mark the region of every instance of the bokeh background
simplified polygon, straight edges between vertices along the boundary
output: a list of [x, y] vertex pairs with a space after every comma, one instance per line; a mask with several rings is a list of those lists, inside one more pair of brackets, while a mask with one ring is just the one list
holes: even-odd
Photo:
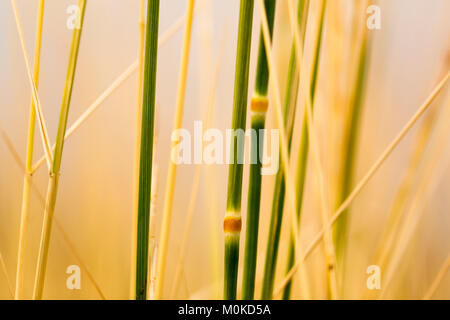
[[[106, 100], [99, 109], [68, 141], [64, 148], [60, 185], [55, 214], [108, 299], [127, 299], [129, 294], [129, 283], [133, 196], [134, 144], [136, 128], [137, 78], [135, 73]], [[360, 179], [425, 99], [441, 77], [450, 48], [450, 2], [446, 0], [380, 0], [382, 19], [381, 29], [374, 31], [369, 79], [359, 140], [356, 180]], [[218, 58], [220, 61], [214, 107], [213, 126], [223, 131], [231, 125], [235, 54], [239, 6], [239, 0], [201, 0], [195, 14], [183, 127], [191, 131], [194, 120], [202, 120]], [[93, 0], [88, 1], [68, 124], [73, 123], [96, 98], [137, 58], [139, 0]], [[446, 143], [437, 169], [432, 178], [433, 184], [420, 203], [423, 216], [387, 294], [387, 298], [421, 298], [450, 252], [450, 173], [448, 169], [450, 145]], [[223, 260], [222, 220], [225, 211], [227, 172], [226, 164], [202, 168], [200, 183], [178, 298], [194, 298], [211, 297], [212, 287], [220, 286]], [[419, 122], [389, 158], [352, 204], [348, 280], [345, 289], [345, 298], [361, 298], [365, 292], [366, 272], [393, 198], [410, 158]], [[23, 162], [25, 158], [30, 92], [24, 62], [10, 1], [2, 0], [0, 4], [0, 126], [8, 135]], [[67, 8], [76, 0], [47, 0], [45, 9], [39, 93], [51, 141], [55, 141], [72, 31], [66, 28]], [[159, 233], [168, 163], [183, 32], [179, 30], [158, 52], [156, 136], [157, 192], [155, 230]], [[0, 144], [0, 252], [3, 256], [9, 278], [14, 286], [23, 180], [23, 173], [2, 140]], [[95, 299], [99, 297], [91, 282], [82, 272], [82, 290], [66, 289], [66, 266], [79, 263], [57, 228], [53, 228], [44, 297], [56, 299]], [[171, 287], [185, 224], [186, 209], [189, 204], [196, 165], [181, 165], [178, 170], [166, 277], [167, 293]], [[317, 123], [324, 165], [332, 172], [335, 160], [330, 149], [333, 140], [327, 131], [330, 123], [327, 109], [334, 104], [327, 93], [331, 79], [339, 79], [324, 57], [322, 61], [318, 88]], [[25, 297], [31, 297], [43, 210], [39, 197], [32, 192], [29, 233], [25, 261]], [[274, 51], [280, 72], [279, 87], [284, 88], [290, 45], [287, 1], [279, 0], [275, 24]], [[272, 197], [273, 177], [265, 177], [263, 183], [258, 275], [261, 276]], [[315, 182], [309, 178], [302, 228], [301, 242], [307, 244], [320, 228], [320, 219], [315, 208], [314, 197], [307, 197]], [[37, 0], [18, 0], [29, 56], [33, 53]], [[316, 250], [307, 263], [313, 298], [325, 298], [322, 250]], [[163, 0], [160, 9], [160, 35], [185, 13], [186, 0]], [[255, 9], [249, 91], [253, 88], [259, 32], [259, 11]], [[41, 194], [45, 195], [48, 176], [43, 166], [33, 178]], [[436, 292], [436, 298], [450, 298], [450, 275], [447, 275]], [[288, 235], [284, 227], [280, 254], [279, 281], [283, 273]], [[10, 299], [4, 275], [0, 273], [0, 298]], [[243, 214], [245, 218], [248, 170], [244, 171]], [[326, 27], [324, 55], [340, 54], [326, 51], [332, 35]], [[43, 154], [37, 130], [35, 161]], [[438, 113], [445, 100], [441, 98], [432, 107]], [[272, 109], [267, 122], [269, 127], [275, 125]]]

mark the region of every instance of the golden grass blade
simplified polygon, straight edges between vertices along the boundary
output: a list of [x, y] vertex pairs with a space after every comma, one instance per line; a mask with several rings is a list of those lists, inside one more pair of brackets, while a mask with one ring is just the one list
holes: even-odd
[[[273, 91], [275, 96], [274, 102], [276, 115], [276, 120], [278, 128], [280, 129], [281, 154], [282, 162], [284, 167], [289, 206], [289, 210], [291, 213], [293, 221], [297, 222], [297, 218], [295, 214], [296, 203], [295, 190], [290, 167], [285, 126], [283, 120], [281, 104], [281, 95], [277, 81], [278, 77], [277, 69], [272, 56], [270, 34], [267, 20], [266, 18], [263, 0], [258, 0], [258, 6], [262, 20], [262, 28], [267, 57], [268, 67], [270, 75], [270, 82], [269, 80], [270, 87]], [[294, 223], [294, 234], [298, 235], [298, 224]]]
[[[161, 239], [158, 252], [157, 269], [157, 274], [155, 294], [155, 299], [161, 299], [163, 291], [164, 276], [166, 267], [166, 259], [170, 228], [172, 209], [177, 165], [172, 161], [170, 161], [169, 165], [167, 181], [163, 217]], [[194, 0], [188, 0], [187, 7], [187, 17], [185, 25], [185, 31], [183, 45], [181, 62], [176, 107], [176, 111], [173, 131], [177, 130], [181, 128], [182, 122], [188, 67], [193, 19]], [[176, 148], [178, 137], [172, 140], [172, 150]]]
[[[211, 278], [214, 287], [212, 299], [220, 297], [220, 292], [221, 288], [218, 280], [221, 276], [220, 239], [220, 229], [218, 201], [217, 173], [214, 166], [207, 166], [205, 175], [206, 179], [206, 184], [210, 193], [208, 197], [208, 212], [207, 217], [209, 222], [210, 244], [209, 246], [211, 254], [209, 259], [212, 267]], [[203, 92], [210, 89], [211, 78], [214, 72], [213, 49], [214, 25], [214, 20], [212, 3], [208, 0], [202, 0], [198, 3], [201, 7], [198, 21], [201, 53], [200, 60], [204, 62], [205, 68], [202, 68], [203, 73], [200, 77], [200, 84], [199, 89]], [[217, 64], [222, 61], [223, 49], [227, 42], [229, 34], [228, 24], [227, 22], [223, 29], [222, 37], [218, 51]], [[213, 128], [213, 106], [208, 111], [206, 117], [206, 123]], [[203, 105], [208, 105], [208, 100], [211, 96], [207, 95], [201, 100]], [[218, 75], [220, 65], [216, 65], [216, 75]], [[217, 86], [217, 79], [211, 82]], [[214, 99], [215, 95], [210, 99]]]
[[[94, 286], [102, 299], [106, 299], [104, 294], [101, 289], [98, 283], [95, 279], [92, 273], [88, 267], [83, 261], [74, 244], [62, 226], [57, 217], [54, 217], [55, 226], [61, 233], [71, 252], [77, 260], [81, 268], [85, 271], [87, 276]], [[10, 153], [16, 164], [22, 172], [25, 172], [26, 168], [25, 164], [23, 163], [17, 150], [13, 144], [11, 140], [5, 131], [0, 126], [0, 134], [7, 148]], [[31, 180], [30, 186], [37, 196], [43, 208], [45, 207], [45, 198], [40, 192], [36, 185]]]
[[80, 13], [80, 21], [79, 28], [74, 28], [73, 32], [65, 84], [61, 106], [54, 153], [53, 162], [49, 172], [49, 180], [44, 215], [44, 219], [41, 232], [39, 251], [34, 284], [33, 299], [41, 300], [43, 292], [46, 273], [47, 262], [51, 235], [52, 225], [56, 202], [60, 173], [65, 135], [74, 81], [80, 43], [83, 28], [84, 18], [87, 0], [78, 0], [78, 6]]
[[[299, 258], [303, 256], [303, 249], [300, 243], [298, 243], [299, 227], [298, 218], [295, 209], [297, 206], [297, 199], [295, 196], [295, 187], [289, 163], [289, 158], [286, 133], [281, 107], [281, 96], [277, 80], [278, 76], [277, 68], [274, 62], [271, 50], [271, 43], [268, 25], [262, 0], [258, 0], [258, 5], [262, 19], [262, 27], [265, 45], [270, 76], [270, 80], [269, 82], [271, 89], [275, 96], [274, 102], [275, 108], [277, 125], [280, 130], [281, 153], [282, 165], [284, 168], [284, 173], [286, 184], [287, 198], [289, 206], [288, 207], [291, 217], [291, 221], [293, 236], [297, 239], [296, 250], [296, 254]], [[308, 280], [303, 268], [301, 268], [301, 288], [304, 296], [309, 298], [308, 284]], [[297, 56], [297, 61], [303, 61], [298, 57], [302, 56]], [[297, 53], [300, 48], [296, 48]]]
[[[425, 202], [425, 198], [435, 190], [440, 179], [443, 175], [443, 171], [449, 165], [444, 165], [444, 167], [438, 168], [444, 153], [446, 144], [450, 130], [450, 99], [447, 99], [443, 113], [440, 117], [436, 137], [433, 142], [427, 155], [428, 160], [420, 178], [417, 190], [412, 197], [412, 202], [408, 211], [405, 215], [403, 228], [399, 232], [398, 239], [395, 244], [394, 252], [392, 258], [388, 262], [388, 267], [384, 277], [382, 290], [379, 297], [382, 298], [387, 294], [387, 289], [391, 284], [398, 267], [401, 265], [402, 259], [419, 225], [421, 219], [425, 211], [422, 206]], [[380, 265], [385, 270], [385, 265]]]
[[38, 93], [37, 89], [31, 70], [29, 62], [28, 54], [26, 49], [24, 37], [21, 22], [18, 11], [17, 6], [16, 0], [11, 0], [11, 2], [14, 14], [18, 32], [23, 54], [24, 56], [27, 71], [28, 79], [29, 80], [37, 116], [38, 116], [38, 122], [42, 140], [45, 155], [47, 162], [48, 168], [50, 168], [52, 163], [52, 157], [50, 147], [51, 144], [49, 138], [46, 125], [45, 124]]
[[[401, 226], [401, 222], [404, 216], [404, 210], [408, 199], [413, 187], [413, 183], [416, 178], [420, 165], [427, 154], [425, 150], [430, 143], [429, 141], [435, 127], [439, 120], [437, 108], [431, 108], [428, 112], [420, 128], [415, 137], [414, 146], [406, 172], [393, 200], [388, 216], [388, 220], [384, 226], [380, 240], [375, 251], [375, 255], [374, 264], [379, 266], [383, 271], [387, 258], [391, 253]], [[366, 291], [366, 298], [370, 297], [376, 294], [374, 291]], [[450, 61], [446, 61], [443, 69], [444, 73], [448, 70]], [[438, 80], [443, 76], [440, 73]]]
[[[28, 227], [29, 205], [30, 188], [32, 176], [32, 167], [34, 144], [36, 115], [33, 98], [32, 98], [29, 115], [29, 122], [27, 142], [26, 164], [26, 168], [24, 176], [24, 180], [21, 211], [21, 217], [19, 235], [19, 241], [17, 258], [16, 277], [14, 298], [17, 300], [22, 297], [23, 285], [23, 273], [24, 255], [27, 231]], [[40, 62], [44, 11], [44, 0], [40, 0], [38, 6], [36, 28], [34, 56], [33, 79], [37, 87], [39, 80]]]
[[[201, 166], [197, 166], [192, 184], [192, 190], [190, 200], [187, 211], [186, 220], [181, 246], [176, 269], [175, 276], [170, 297], [175, 298], [178, 291], [186, 253], [186, 249], [190, 231], [192, 219], [194, 213], [200, 178]], [[210, 128], [213, 112], [215, 99], [215, 95], [221, 59], [221, 53], [223, 48], [223, 44], [219, 51], [219, 56], [217, 60], [215, 73], [212, 82], [206, 108], [205, 109], [204, 119], [205, 125], [205, 130]]]
[[[71, 126], [67, 129], [65, 137], [65, 141], [99, 108], [106, 99], [128, 79], [138, 68], [139, 61], [137, 59], [127, 67], [127, 69], [118, 76], [111, 84], [86, 110]], [[180, 28], [185, 17], [181, 17], [178, 21], [173, 24], [159, 39], [158, 44], [158, 48], [163, 47]], [[32, 173], [36, 172], [42, 165], [46, 159], [44, 155], [36, 162], [32, 169]], [[51, 150], [54, 150], [54, 144]]]
[[[429, 107], [438, 94], [445, 86], [450, 76], [450, 72], [447, 72], [446, 76], [439, 83], [425, 101], [411, 118], [404, 126], [399, 133], [380, 156], [365, 175], [356, 186], [347, 198], [335, 212], [326, 228], [331, 228], [334, 223], [350, 204], [377, 171], [392, 152], [398, 145], [409, 131]], [[324, 227], [313, 239], [310, 244], [306, 249], [301, 261], [305, 260], [322, 239], [324, 232]], [[274, 295], [278, 295], [280, 292], [297, 271], [299, 266], [299, 262], [298, 260], [294, 266], [281, 283], [279, 287], [275, 291]]]
[[[308, 131], [309, 143], [313, 156], [313, 161], [318, 177], [318, 182], [320, 194], [320, 209], [322, 224], [326, 227], [329, 223], [329, 216], [330, 214], [327, 194], [324, 184], [325, 183], [323, 169], [321, 163], [321, 159], [318, 138], [312, 118], [312, 96], [306, 93], [306, 108], [305, 112], [306, 116]], [[336, 299], [338, 296], [336, 268], [336, 258], [334, 244], [333, 245], [331, 230], [325, 230], [324, 234], [325, 244], [325, 255], [327, 275], [327, 292], [330, 299]], [[290, 8], [289, 13], [291, 25], [291, 28], [294, 32], [294, 41], [296, 48], [297, 61], [302, 61], [303, 57], [303, 50], [302, 46], [303, 40], [297, 26], [294, 16], [292, 12], [293, 4], [292, 0], [288, 1]], [[302, 76], [299, 82], [306, 88], [310, 88], [309, 76]], [[319, 12], [323, 12], [325, 10], [326, 2], [322, 0]]]

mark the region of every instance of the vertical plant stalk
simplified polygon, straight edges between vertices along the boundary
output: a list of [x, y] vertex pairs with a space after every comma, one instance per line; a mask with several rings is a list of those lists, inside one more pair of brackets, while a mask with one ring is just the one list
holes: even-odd
[[[242, 299], [251, 301], [254, 297], [256, 267], [259, 224], [261, 192], [261, 182], [262, 178], [261, 174], [262, 166], [261, 157], [263, 154], [263, 146], [266, 115], [268, 108], [268, 85], [269, 75], [267, 59], [264, 43], [264, 38], [261, 30], [259, 42], [258, 57], [255, 88], [250, 106], [251, 116], [251, 128], [256, 134], [252, 136], [250, 175], [248, 194], [247, 219], [244, 262], [242, 289]], [[275, 0], [265, 0], [264, 4], [267, 14], [267, 18], [271, 37], [272, 37], [276, 2]]]
[[[296, 191], [298, 203], [298, 207], [296, 208], [297, 214], [297, 221], [300, 221], [302, 211], [304, 191], [306, 176], [309, 145], [309, 138], [307, 121], [306, 108], [303, 115], [302, 129], [300, 141], [300, 145], [297, 163], [296, 187]], [[326, 0], [322, 4], [319, 21], [319, 28], [316, 40], [314, 54], [309, 91], [311, 102], [311, 107], [313, 111], [319, 70], [319, 62], [322, 42], [324, 23], [326, 4]], [[295, 260], [296, 244], [296, 240], [293, 235], [291, 235], [289, 244], [286, 271], [291, 270]], [[283, 299], [289, 299], [292, 285], [292, 279], [287, 284], [283, 292]]]
[[[224, 220], [225, 247], [224, 254], [224, 299], [229, 300], [235, 300], [236, 298], [239, 257], [239, 243], [241, 227], [241, 206], [244, 147], [244, 143], [243, 138], [235, 134], [232, 139], [230, 147], [232, 157], [230, 160], [228, 182], [226, 214]], [[248, 90], [248, 79], [251, 42], [254, 0], [241, 0], [240, 5], [238, 36], [234, 90], [232, 129], [234, 133], [245, 129], [246, 121], [246, 110]]]
[[[171, 299], [175, 299], [180, 287], [183, 268], [187, 251], [188, 240], [192, 222], [192, 220], [196, 204], [196, 200], [198, 192], [200, 181], [201, 166], [197, 166], [192, 183], [192, 190], [186, 216], [186, 221], [181, 244], [178, 260], [171, 292]], [[220, 65], [221, 65], [223, 46], [224, 42], [222, 41], [217, 59], [215, 71], [212, 79], [209, 79], [211, 82], [208, 89], [209, 93], [205, 105], [203, 120], [206, 130], [211, 127], [213, 115], [218, 78]], [[218, 211], [216, 210], [212, 210], [212, 215]], [[217, 280], [217, 278], [213, 276], [213, 281]], [[213, 227], [217, 227], [217, 225], [213, 223]], [[210, 184], [208, 184], [208, 188], [210, 188]], [[218, 263], [215, 260], [214, 263]]]
[[[164, 277], [166, 269], [166, 261], [170, 228], [173, 202], [177, 165], [171, 158], [169, 165], [165, 197], [162, 226], [160, 245], [158, 250], [157, 271], [155, 294], [156, 299], [162, 299], [164, 284]], [[187, 8], [185, 28], [179, 77], [174, 125], [173, 132], [177, 135], [172, 140], [171, 151], [177, 150], [179, 138], [179, 130], [182, 125], [183, 112], [184, 106], [186, 87], [188, 69], [192, 30], [194, 6], [195, 0], [187, 0]]]
[[[16, 283], [14, 295], [14, 299], [18, 300], [22, 298], [23, 290], [23, 268], [25, 249], [26, 235], [28, 227], [29, 207], [31, 183], [32, 178], [34, 141], [35, 132], [36, 112], [33, 99], [31, 99], [31, 103], [29, 115], [26, 160], [26, 165], [24, 177], [24, 181], [22, 201], [18, 252], [16, 272]], [[37, 87], [39, 82], [40, 60], [44, 11], [45, 0], [40, 0], [38, 6], [35, 41], [34, 56], [33, 79]]]
[[12, 7], [15, 18], [19, 38], [21, 45], [26, 67], [28, 79], [31, 88], [32, 96], [35, 108], [42, 143], [45, 155], [45, 159], [47, 163], [49, 171], [52, 163], [51, 145], [43, 115], [43, 114], [37, 89], [33, 77], [29, 61], [24, 38], [22, 26], [21, 24], [16, 0], [11, 0]]
[[145, 52], [143, 84], [142, 113], [141, 134], [139, 180], [139, 190], [138, 205], [136, 250], [135, 295], [136, 300], [145, 300], [147, 293], [148, 269], [149, 239], [151, 192], [152, 169], [154, 134], [154, 122], [156, 90], [157, 54], [158, 44], [159, 12], [160, 0], [148, 0], [147, 5], [147, 18], [145, 42]]
[[[102, 299], [104, 300], [106, 299], [98, 283], [94, 277], [92, 273], [88, 267], [83, 261], [74, 244], [58, 220], [56, 215], [54, 219], [55, 226], [60, 232], [70, 251], [79, 263], [81, 268], [84, 273], [85, 271], [88, 278], [89, 278]], [[13, 144], [11, 140], [3, 129], [0, 126], [0, 135], [17, 166], [23, 174], [26, 169], [26, 165], [22, 161], [20, 156]], [[34, 192], [43, 208], [45, 208], [45, 197], [41, 193], [35, 183], [32, 180], [30, 184], [33, 192]], [[12, 292], [11, 296], [14, 298], [14, 294]]]
[[[286, 182], [284, 176], [283, 167], [281, 167], [276, 176], [275, 185], [273, 196], [268, 238], [263, 278], [262, 293], [262, 300], [272, 299], [272, 295], [275, 277], [276, 268], [283, 213], [284, 207]], [[297, 62], [295, 52], [295, 45], [293, 42], [291, 48], [290, 58], [284, 104], [284, 121], [288, 138], [288, 144], [289, 152], [291, 146], [294, 122], [295, 117], [298, 91], [299, 75], [299, 67], [300, 63]], [[306, 24], [309, 0], [299, 0], [298, 3], [297, 17], [298, 23], [302, 26], [304, 32]]]
[[[357, 72], [354, 85], [344, 139], [341, 164], [340, 192], [338, 196], [338, 206], [347, 198], [351, 191], [356, 159], [358, 135], [364, 99], [365, 88], [367, 79], [367, 73], [369, 57], [368, 42], [368, 33], [367, 28], [363, 25], [363, 33], [357, 63]], [[336, 250], [336, 254], [339, 268], [340, 278], [342, 278], [344, 273], [344, 267], [343, 263], [345, 255], [346, 240], [348, 235], [348, 220], [349, 208], [341, 214], [334, 227], [334, 239]]]
[[130, 300], [135, 299], [136, 270], [134, 267], [136, 264], [137, 238], [137, 229], [139, 193], [139, 174], [141, 130], [141, 122], [143, 94], [144, 55], [145, 53], [145, 0], [140, 0], [139, 23], [138, 21], [139, 29], [139, 38], [138, 61], [137, 69], [138, 74], [137, 91], [136, 125], [135, 142], [135, 152], [134, 175], [133, 206], [133, 218], [132, 245], [130, 271]]
[[50, 240], [54, 212], [56, 201], [61, 164], [64, 140], [72, 92], [77, 62], [79, 47], [83, 25], [87, 0], [80, 0], [78, 4], [80, 11], [80, 23], [79, 28], [74, 29], [65, 86], [61, 108], [56, 141], [52, 166], [49, 175], [50, 175], [44, 214], [44, 220], [41, 235], [40, 246], [34, 286], [33, 299], [38, 300], [42, 299]]

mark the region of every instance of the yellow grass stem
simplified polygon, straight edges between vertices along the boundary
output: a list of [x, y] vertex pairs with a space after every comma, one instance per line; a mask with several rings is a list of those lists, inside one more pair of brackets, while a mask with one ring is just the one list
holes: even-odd
[[[276, 121], [277, 125], [280, 130], [281, 153], [282, 165], [283, 166], [287, 189], [287, 195], [289, 206], [289, 210], [294, 221], [298, 220], [295, 214], [296, 203], [295, 190], [290, 167], [289, 162], [288, 146], [281, 105], [281, 96], [278, 84], [278, 72], [272, 55], [270, 33], [268, 24], [263, 3], [263, 0], [258, 0], [258, 5], [262, 19], [262, 28], [267, 57], [268, 67], [270, 75], [269, 85], [275, 96], [274, 101], [276, 116]], [[298, 234], [298, 224], [292, 228], [295, 230], [293, 234]]]
[[[136, 60], [128, 66], [126, 70], [119, 75], [111, 84], [85, 111], [70, 127], [66, 130], [65, 141], [99, 108], [106, 99], [128, 79], [138, 68], [139, 61]], [[158, 48], [160, 48], [170, 40], [173, 35], [180, 29], [184, 21], [184, 16], [176, 21], [170, 28], [159, 37], [158, 44]], [[32, 173], [39, 169], [45, 161], [45, 156], [43, 156], [33, 165]], [[54, 144], [52, 148], [54, 151]]]
[[[16, 274], [16, 283], [14, 295], [14, 299], [18, 300], [22, 298], [23, 290], [23, 269], [25, 249], [26, 238], [28, 226], [29, 207], [30, 195], [30, 190], [32, 175], [32, 167], [34, 144], [34, 138], [36, 114], [33, 98], [32, 98], [29, 115], [29, 121], [26, 156], [26, 165], [24, 177], [24, 183], [22, 196], [21, 219], [20, 223], [19, 240], [17, 261]], [[35, 41], [34, 56], [33, 79], [37, 87], [39, 78], [42, 35], [45, 0], [40, 0], [38, 6]]]
[[[351, 190], [356, 164], [357, 157], [359, 129], [364, 105], [364, 100], [370, 55], [369, 31], [365, 24], [366, 20], [363, 14], [368, 6], [369, 0], [359, 1], [355, 11], [356, 19], [355, 26], [356, 40], [356, 55], [354, 59], [356, 62], [355, 75], [353, 79], [352, 89], [349, 111], [347, 115], [342, 152], [340, 186], [337, 193], [337, 202], [336, 207], [345, 199]], [[349, 231], [348, 226], [349, 209], [341, 215], [334, 228], [334, 240], [336, 248], [336, 252], [340, 277], [341, 281], [345, 273], [345, 255]]]
[[445, 86], [450, 76], [450, 72], [447, 73], [437, 86], [433, 90], [424, 102], [391, 142], [364, 176], [345, 200], [334, 213], [327, 226], [317, 233], [306, 249], [300, 260], [298, 260], [276, 290], [275, 289], [274, 295], [278, 295], [281, 290], [289, 283], [290, 279], [294, 276], [298, 269], [300, 264], [308, 257], [321, 241], [324, 234], [324, 229], [327, 228], [331, 228], [341, 214], [345, 211], [355, 198], [367, 184], [373, 176], [378, 170], [414, 125], [421, 117], [429, 107], [439, 93]]
[[36, 270], [35, 281], [33, 295], [33, 299], [38, 300], [42, 299], [50, 241], [53, 218], [56, 202], [59, 179], [67, 120], [69, 111], [72, 92], [77, 62], [79, 47], [83, 25], [87, 0], [79, 0], [78, 5], [80, 12], [80, 23], [79, 28], [75, 28], [73, 32], [72, 43], [70, 53], [67, 73], [58, 127], [55, 149], [52, 164], [49, 175], [49, 181], [44, 215], [38, 259]]
[[[203, 72], [200, 78], [201, 85], [199, 87], [201, 93], [206, 92], [203, 90], [211, 90], [211, 77], [214, 78], [212, 82], [217, 88], [217, 79], [225, 45], [227, 39], [226, 35], [228, 34], [226, 26], [223, 27], [223, 34], [218, 51], [217, 61], [215, 75], [213, 73], [213, 51], [214, 23], [213, 10], [210, 0], [202, 0], [200, 3], [201, 7], [199, 21], [201, 51], [200, 60], [204, 62], [207, 67], [202, 68]], [[208, 200], [208, 215], [210, 239], [210, 261], [212, 270], [211, 275], [211, 280], [214, 288], [212, 296], [213, 299], [219, 297], [221, 288], [219, 281], [221, 274], [220, 240], [220, 228], [218, 202], [217, 174], [215, 166], [207, 166], [205, 175], [209, 193]], [[213, 113], [214, 109], [212, 105], [210, 109], [207, 107], [206, 121], [209, 127], [213, 127]], [[211, 98], [214, 103], [216, 89], [209, 95], [202, 95], [202, 105], [208, 106]]]
[[[323, 170], [321, 162], [320, 149], [316, 131], [313, 122], [312, 115], [314, 95], [305, 94], [306, 100], [305, 117], [306, 121], [305, 125], [310, 147], [312, 150], [314, 166], [317, 172], [320, 197], [320, 213], [323, 226], [327, 226], [329, 222], [329, 217], [330, 213], [327, 193], [325, 187], [325, 182]], [[324, 233], [326, 270], [327, 276], [327, 292], [328, 298], [333, 299], [338, 298], [336, 270], [336, 259], [334, 245], [333, 245], [331, 232], [327, 230]], [[294, 33], [294, 41], [296, 48], [297, 61], [302, 61], [303, 57], [303, 52], [301, 35], [298, 29], [295, 18], [290, 9], [290, 15], [291, 27]], [[318, 42], [321, 38], [321, 30], [323, 23], [326, 1], [322, 1], [319, 8], [320, 16]], [[308, 89], [312, 86], [317, 86], [309, 81], [309, 77], [304, 73], [300, 80], [300, 85]], [[313, 77], [319, 76], [314, 71], [309, 73]], [[289, 4], [292, 9], [293, 2], [290, 0]], [[317, 51], [320, 47], [320, 42], [317, 46]], [[315, 55], [320, 55], [320, 52], [316, 52]], [[318, 59], [315, 63], [317, 65]]]
[[16, 0], [11, 0], [11, 2], [14, 14], [22, 50], [24, 56], [28, 78], [30, 85], [36, 114], [38, 119], [38, 123], [41, 135], [42, 142], [47, 162], [48, 168], [50, 168], [53, 161], [50, 148], [51, 143], [50, 142], [42, 111], [39, 97], [36, 84], [34, 80], [30, 65], [25, 43], [21, 22], [17, 6]]
[[[398, 234], [401, 222], [404, 216], [404, 210], [409, 196], [412, 190], [413, 184], [422, 161], [426, 154], [425, 149], [429, 143], [429, 139], [438, 120], [438, 109], [434, 108], [429, 110], [415, 138], [414, 147], [405, 175], [396, 193], [390, 209], [387, 222], [383, 230], [375, 252], [374, 264], [379, 266], [383, 270], [387, 260], [391, 252]], [[448, 62], [444, 68], [448, 71]], [[375, 294], [374, 292], [367, 292], [368, 295]]]
[[[84, 262], [74, 244], [61, 224], [58, 218], [54, 216], [54, 222], [57, 229], [59, 230], [71, 252], [79, 263], [80, 267], [86, 274], [89, 280], [91, 281], [99, 295], [104, 301], [106, 298], [97, 281], [88, 267]], [[0, 127], [0, 134], [4, 142], [14, 161], [23, 174], [26, 172], [26, 165], [22, 161], [20, 156], [12, 142], [5, 131]], [[34, 191], [38, 198], [43, 208], [45, 208], [45, 199], [34, 182], [30, 180], [30, 188]]]
[[[169, 237], [174, 192], [177, 166], [173, 161], [169, 161], [169, 165], [167, 181], [162, 226], [161, 239], [158, 252], [157, 269], [157, 274], [155, 294], [155, 299], [161, 299], [163, 292], [164, 277], [166, 266], [167, 249]], [[187, 12], [181, 62], [176, 105], [176, 111], [173, 130], [178, 134], [172, 141], [171, 150], [176, 149], [179, 138], [178, 136], [182, 123], [185, 95], [188, 68], [193, 18], [194, 0], [188, 0], [187, 5]]]
[[[181, 247], [176, 267], [175, 275], [170, 297], [174, 299], [178, 292], [181, 281], [181, 277], [186, 254], [186, 250], [193, 216], [195, 208], [200, 179], [201, 166], [197, 166], [194, 176], [191, 188], [192, 190], [190, 200], [187, 211], [185, 226], [181, 243]], [[204, 116], [204, 121], [205, 125], [203, 129], [204, 131], [211, 127], [217, 84], [218, 77], [222, 54], [221, 54], [222, 50], [219, 50], [214, 77], [212, 81], [206, 106]]]
[[444, 111], [437, 127], [436, 138], [433, 142], [427, 154], [429, 161], [425, 161], [427, 164], [422, 173], [419, 180], [419, 185], [414, 195], [411, 196], [412, 202], [408, 211], [405, 215], [403, 228], [398, 233], [398, 239], [395, 244], [396, 246], [393, 251], [392, 258], [387, 262], [389, 266], [383, 268], [385, 274], [383, 282], [383, 287], [380, 294], [380, 298], [384, 297], [388, 291], [387, 290], [391, 284], [395, 274], [402, 261], [407, 248], [410, 244], [413, 236], [425, 211], [423, 207], [424, 199], [436, 189], [438, 180], [443, 176], [443, 171], [447, 167], [437, 169], [443, 156], [450, 131], [450, 124], [448, 119], [450, 119], [450, 98], [446, 100]]

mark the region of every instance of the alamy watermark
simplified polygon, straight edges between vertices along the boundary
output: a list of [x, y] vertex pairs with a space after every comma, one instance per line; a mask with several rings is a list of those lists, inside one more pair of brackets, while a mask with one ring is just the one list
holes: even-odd
[[366, 9], [366, 13], [369, 15], [366, 22], [367, 28], [370, 30], [380, 30], [381, 28], [381, 9], [379, 6], [375, 5], [371, 5]]
[[81, 288], [81, 271], [79, 266], [77, 265], [69, 265], [66, 270], [66, 274], [69, 274], [69, 276], [66, 280], [66, 285], [67, 289], [72, 290], [80, 290]]
[[375, 265], [371, 265], [367, 267], [366, 273], [370, 275], [367, 279], [366, 284], [367, 288], [370, 290], [380, 290], [381, 288], [381, 269], [379, 266]]
[[[279, 168], [279, 129], [262, 129], [258, 130], [252, 129], [246, 129], [245, 131], [241, 129], [228, 129], [224, 132], [215, 128], [211, 128], [203, 130], [203, 121], [195, 121], [194, 124], [193, 136], [188, 129], [179, 129], [172, 132], [171, 140], [176, 143], [171, 151], [171, 160], [178, 165], [183, 164], [189, 165], [192, 164], [243, 164], [247, 163], [254, 164], [258, 161], [262, 164], [261, 175], [273, 175], [277, 173]], [[245, 146], [249, 146], [250, 150], [246, 158]], [[259, 149], [253, 141], [259, 141]], [[245, 139], [250, 140], [246, 143]]]
[[66, 25], [69, 30], [78, 29], [80, 29], [81, 25], [81, 11], [78, 5], [71, 5], [67, 7], [66, 12], [69, 16], [66, 21]]

